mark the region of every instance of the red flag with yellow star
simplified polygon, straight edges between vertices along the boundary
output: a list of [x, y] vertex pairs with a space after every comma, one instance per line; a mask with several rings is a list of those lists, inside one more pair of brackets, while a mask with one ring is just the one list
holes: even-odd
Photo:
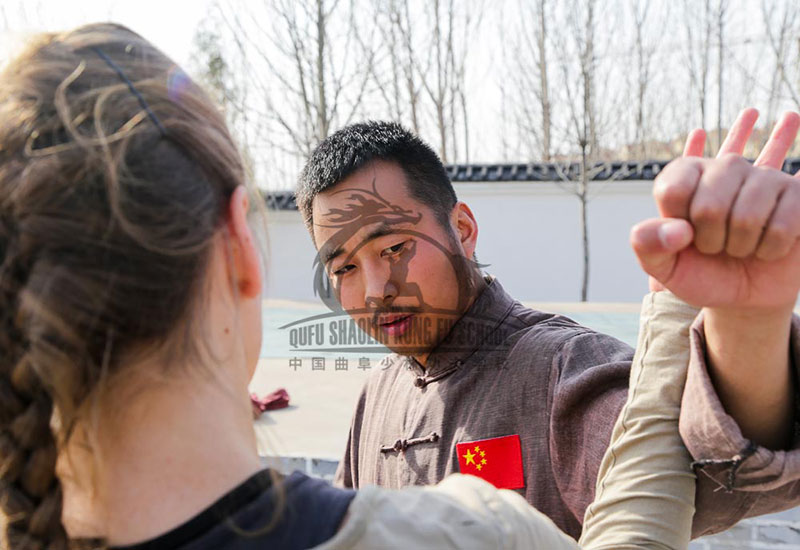
[[471, 474], [481, 478], [491, 483], [498, 488], [515, 489], [524, 487], [520, 439], [518, 435], [513, 435], [460, 443], [456, 447], [461, 474]]

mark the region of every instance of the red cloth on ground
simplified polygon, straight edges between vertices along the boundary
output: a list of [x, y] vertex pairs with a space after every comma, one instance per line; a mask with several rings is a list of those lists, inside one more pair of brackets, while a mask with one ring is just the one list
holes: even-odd
[[253, 409], [254, 417], [258, 418], [264, 411], [284, 408], [289, 405], [290, 398], [288, 393], [284, 388], [280, 388], [261, 398], [253, 393], [250, 394], [251, 402]]

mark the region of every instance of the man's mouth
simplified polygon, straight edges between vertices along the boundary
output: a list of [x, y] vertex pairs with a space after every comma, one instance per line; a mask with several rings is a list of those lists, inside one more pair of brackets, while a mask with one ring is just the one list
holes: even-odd
[[414, 314], [408, 313], [403, 313], [401, 314], [393, 314], [380, 317], [377, 324], [383, 332], [390, 336], [398, 336], [407, 331], [411, 324]]

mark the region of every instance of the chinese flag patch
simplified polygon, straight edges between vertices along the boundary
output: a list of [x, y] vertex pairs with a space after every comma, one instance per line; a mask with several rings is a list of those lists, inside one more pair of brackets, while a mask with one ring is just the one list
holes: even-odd
[[502, 489], [515, 489], [524, 487], [520, 439], [517, 434], [506, 436], [461, 443], [456, 444], [460, 472], [477, 476]]

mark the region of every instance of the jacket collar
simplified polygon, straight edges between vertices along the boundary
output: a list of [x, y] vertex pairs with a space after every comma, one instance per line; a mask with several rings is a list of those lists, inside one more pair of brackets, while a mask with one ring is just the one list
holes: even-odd
[[414, 358], [406, 356], [397, 356], [405, 366], [414, 372], [420, 386], [441, 378], [467, 363], [470, 357], [474, 355], [500, 327], [506, 319], [515, 303], [514, 299], [507, 294], [498, 280], [488, 275], [487, 284], [467, 311], [456, 321], [448, 334], [429, 355], [424, 369]]

